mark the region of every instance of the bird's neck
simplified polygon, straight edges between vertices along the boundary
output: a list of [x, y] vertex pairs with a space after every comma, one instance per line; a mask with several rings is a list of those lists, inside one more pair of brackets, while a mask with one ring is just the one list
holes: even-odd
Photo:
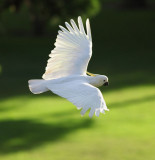
[[101, 79], [97, 76], [87, 76], [88, 82], [90, 84], [96, 87], [99, 87], [103, 85], [103, 83]]

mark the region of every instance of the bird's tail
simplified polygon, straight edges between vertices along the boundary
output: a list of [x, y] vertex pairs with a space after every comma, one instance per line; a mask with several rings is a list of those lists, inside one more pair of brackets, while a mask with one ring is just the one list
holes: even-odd
[[48, 87], [47, 89], [45, 85], [45, 80], [41, 79], [37, 79], [33, 80], [29, 80], [29, 82], [28, 80], [29, 86], [30, 91], [34, 94], [38, 94], [48, 91]]

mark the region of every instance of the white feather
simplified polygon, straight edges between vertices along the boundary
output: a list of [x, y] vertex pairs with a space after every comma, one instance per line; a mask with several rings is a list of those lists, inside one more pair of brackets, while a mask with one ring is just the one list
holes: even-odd
[[69, 76], [71, 77], [66, 77], [53, 80], [48, 80], [45, 85], [46, 87], [54, 93], [60, 96], [65, 98], [71, 102], [76, 106], [77, 106], [77, 109], [82, 109], [81, 111], [81, 115], [84, 115], [87, 110], [90, 109], [89, 117], [90, 116], [91, 118], [94, 114], [94, 112], [96, 116], [99, 116], [100, 112], [102, 112], [102, 110], [107, 110], [107, 108], [104, 100], [102, 94], [99, 89], [89, 84], [87, 79], [86, 76]]
[[91, 32], [90, 23], [88, 18], [86, 21], [86, 22], [87, 35], [88, 35], [90, 41], [92, 41]]
[[47, 68], [46, 66], [46, 71], [43, 76], [43, 79], [48, 80], [63, 77], [61, 76], [79, 75], [86, 75], [86, 72], [88, 64], [92, 54], [92, 42], [87, 36], [85, 33], [82, 21], [80, 17], [79, 16], [78, 20], [80, 31], [73, 20], [71, 20], [71, 25], [72, 23], [73, 29], [67, 22], [65, 23], [67, 28], [67, 29], [61, 26], [60, 27], [62, 31], [57, 32], [59, 33], [57, 37], [54, 50], [52, 50], [50, 55], [48, 56], [52, 57], [48, 60]]
[[46, 82], [44, 80], [40, 80], [36, 79], [37, 80], [30, 80], [28, 81], [29, 85], [29, 88], [32, 93], [37, 94], [38, 94], [48, 91], [48, 87], [47, 89], [44, 84]]

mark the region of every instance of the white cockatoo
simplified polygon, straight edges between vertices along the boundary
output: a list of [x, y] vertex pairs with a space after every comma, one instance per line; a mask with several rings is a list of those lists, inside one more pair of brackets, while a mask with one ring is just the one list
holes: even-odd
[[28, 81], [29, 85], [30, 91], [35, 94], [39, 94], [50, 90], [54, 93], [60, 96], [65, 98], [74, 104], [78, 108], [76, 109], [81, 109], [81, 115], [84, 115], [87, 110], [90, 109], [89, 115], [91, 118], [94, 114], [99, 117], [100, 112], [103, 113], [108, 109], [102, 95], [101, 91], [97, 88], [103, 85], [106, 86], [108, 85], [108, 77], [104, 75], [94, 74], [87, 72], [87, 67], [90, 59], [92, 55], [92, 40], [89, 19], [86, 20], [86, 32], [85, 32], [82, 21], [81, 17], [78, 17], [78, 27], [75, 22], [71, 18], [71, 25], [65, 21], [66, 28], [59, 26], [61, 30], [58, 31], [58, 33], [55, 44], [55, 48], [51, 52], [50, 57], [47, 64], [46, 70], [42, 77], [43, 79], [39, 80], [37, 79]]

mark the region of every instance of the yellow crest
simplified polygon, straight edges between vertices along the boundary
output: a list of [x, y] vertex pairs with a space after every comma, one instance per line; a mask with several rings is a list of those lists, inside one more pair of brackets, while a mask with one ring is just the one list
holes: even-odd
[[86, 73], [90, 76], [96, 76], [96, 75], [87, 71]]

